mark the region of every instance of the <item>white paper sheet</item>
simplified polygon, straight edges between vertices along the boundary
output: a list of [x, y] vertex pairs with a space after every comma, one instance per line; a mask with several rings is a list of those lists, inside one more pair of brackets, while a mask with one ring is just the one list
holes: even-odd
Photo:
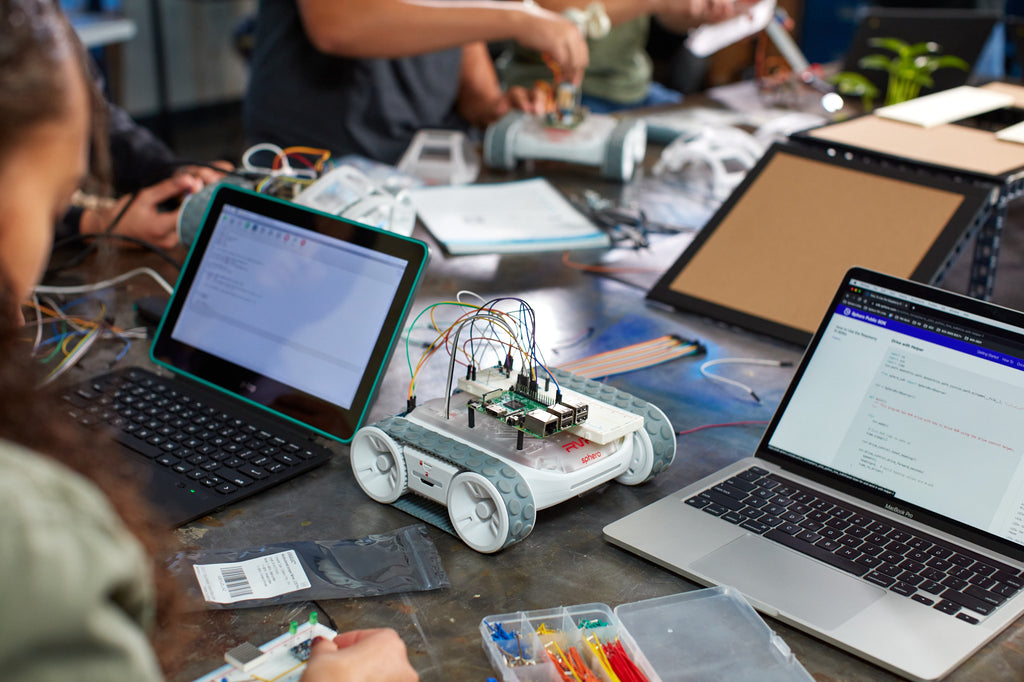
[[960, 86], [878, 109], [874, 113], [881, 117], [927, 127], [950, 123], [984, 113], [1014, 105], [1013, 95], [970, 86]]
[[711, 24], [704, 24], [691, 31], [685, 42], [690, 52], [699, 57], [705, 57], [764, 29], [772, 19], [776, 5], [775, 0], [761, 0], [748, 10], [722, 22]]

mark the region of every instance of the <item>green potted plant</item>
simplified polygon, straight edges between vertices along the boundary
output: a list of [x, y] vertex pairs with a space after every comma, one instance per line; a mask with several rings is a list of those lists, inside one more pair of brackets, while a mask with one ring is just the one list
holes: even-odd
[[[868, 43], [874, 47], [879, 47], [889, 50], [894, 56], [879, 54], [866, 55], [857, 62], [861, 69], [882, 70], [888, 72], [888, 81], [884, 103], [888, 105], [916, 98], [922, 87], [931, 87], [934, 83], [932, 74], [940, 68], [956, 68], [967, 71], [970, 67], [961, 57], [939, 54], [940, 45], [930, 41], [911, 44], [896, 38], [873, 38]], [[862, 74], [848, 71], [838, 73], [829, 78], [829, 82], [835, 84], [840, 94], [861, 96], [865, 111], [870, 111], [879, 90]]]

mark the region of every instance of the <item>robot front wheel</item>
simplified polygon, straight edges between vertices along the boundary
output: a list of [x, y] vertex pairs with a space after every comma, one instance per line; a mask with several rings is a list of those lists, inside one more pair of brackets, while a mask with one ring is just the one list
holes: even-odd
[[612, 130], [607, 140], [604, 157], [601, 163], [601, 175], [606, 178], [618, 181], [626, 182], [633, 176], [636, 166], [643, 161], [646, 148], [646, 126], [642, 121], [635, 119], [623, 119], [618, 122]]
[[367, 495], [378, 502], [391, 504], [396, 501], [408, 491], [407, 469], [402, 449], [387, 433], [376, 427], [370, 426], [359, 430], [353, 439], [350, 451], [351, 466], [357, 482]]
[[[446, 500], [446, 504], [452, 527], [460, 539], [473, 549], [482, 553], [492, 553], [504, 547], [509, 538], [510, 522], [509, 510], [504, 499], [493, 482], [484, 476], [474, 472], [464, 471], [457, 474], [450, 482]], [[359, 430], [353, 439], [350, 451], [351, 466], [357, 483], [369, 497], [381, 503], [392, 504], [409, 491], [406, 466], [402, 446], [380, 428], [369, 426]]]

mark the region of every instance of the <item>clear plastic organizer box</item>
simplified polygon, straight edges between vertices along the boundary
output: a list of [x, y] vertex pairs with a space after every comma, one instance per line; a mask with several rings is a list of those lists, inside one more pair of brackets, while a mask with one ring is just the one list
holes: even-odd
[[[604, 682], [611, 681], [583, 638], [593, 633], [601, 643], [614, 643], [617, 638], [634, 663], [651, 682], [687, 681], [776, 682], [792, 681], [809, 682], [813, 680], [780, 637], [773, 632], [736, 589], [729, 587], [715, 587], [619, 605], [613, 611], [605, 604], [597, 603], [487, 616], [479, 624], [484, 648], [493, 666], [504, 682], [562, 682], [544, 647], [553, 641], [564, 653], [574, 646], [587, 666]], [[548, 634], [537, 634], [539, 627]]]

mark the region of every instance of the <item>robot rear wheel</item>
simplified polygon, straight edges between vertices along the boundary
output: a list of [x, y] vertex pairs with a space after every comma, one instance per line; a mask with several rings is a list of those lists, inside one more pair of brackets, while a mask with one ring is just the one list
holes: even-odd
[[631, 435], [632, 441], [632, 455], [627, 469], [614, 480], [624, 485], [637, 485], [647, 480], [653, 474], [656, 458], [649, 435], [643, 430], [638, 430]]
[[505, 501], [493, 483], [484, 476], [473, 472], [464, 471], [458, 474], [452, 479], [448, 493], [447, 506], [451, 522], [459, 538], [474, 550], [483, 553], [492, 553], [502, 548], [508, 540], [510, 523]]

